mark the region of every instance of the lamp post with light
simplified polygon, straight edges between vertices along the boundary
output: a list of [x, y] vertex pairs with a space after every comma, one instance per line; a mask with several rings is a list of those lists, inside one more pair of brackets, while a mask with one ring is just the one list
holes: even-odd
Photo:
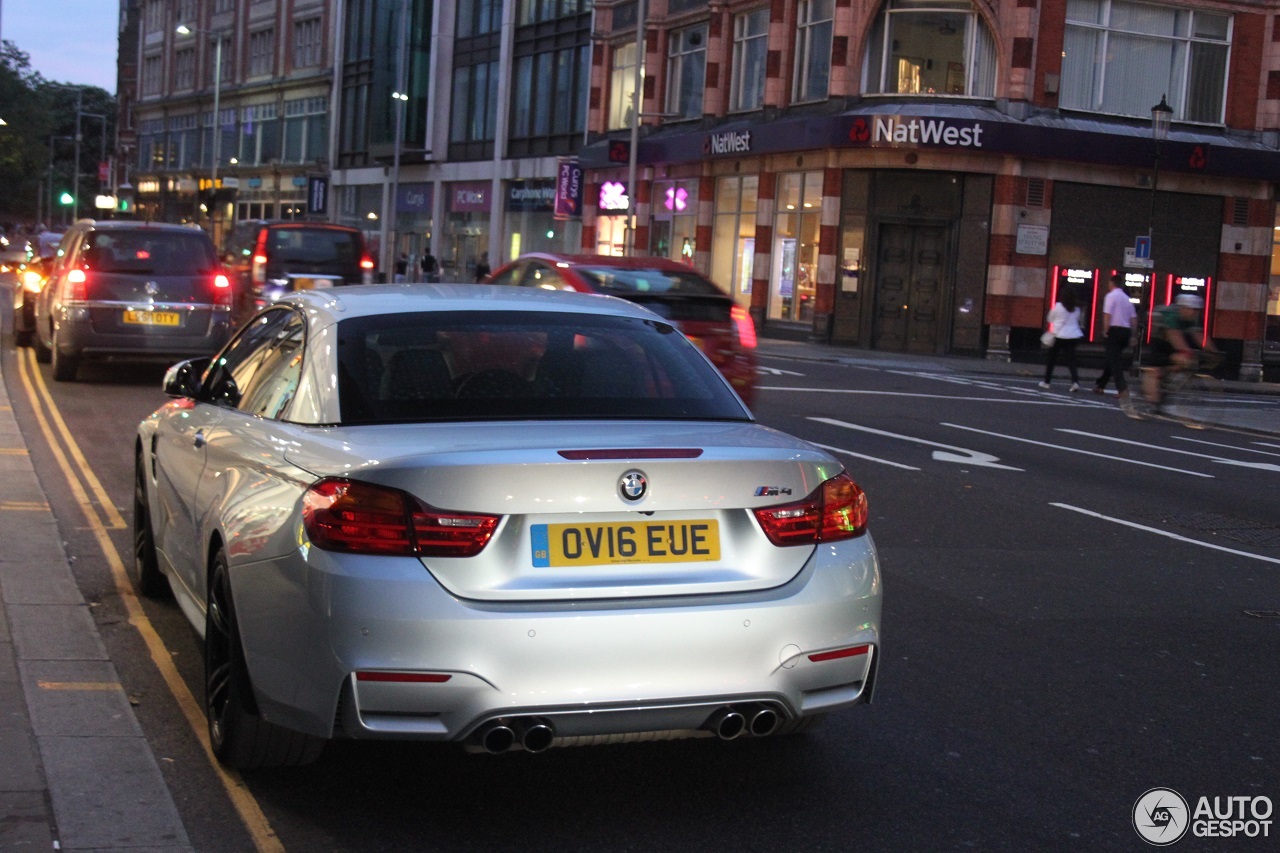
[[221, 33], [191, 27], [186, 24], [179, 24], [174, 31], [183, 36], [198, 34], [214, 37], [215, 44], [214, 67], [212, 160], [210, 176], [212, 193], [215, 203], [210, 213], [211, 219], [211, 230], [216, 230], [216, 219], [215, 215], [218, 184], [218, 172], [221, 150], [221, 137], [220, 96], [222, 72], [222, 37]]
[[[1156, 294], [1154, 270], [1154, 223], [1158, 185], [1161, 142], [1167, 138], [1174, 111], [1167, 103], [1166, 96], [1162, 94], [1160, 102], [1151, 108], [1151, 129], [1154, 142], [1153, 169], [1147, 234], [1150, 250], [1148, 259], [1149, 263], [1147, 276], [1149, 286], [1148, 305], [1153, 307]], [[1141, 362], [1143, 341], [1146, 336], [1147, 330], [1140, 314], [1138, 334], [1135, 348], [1133, 365], [1135, 372]]]

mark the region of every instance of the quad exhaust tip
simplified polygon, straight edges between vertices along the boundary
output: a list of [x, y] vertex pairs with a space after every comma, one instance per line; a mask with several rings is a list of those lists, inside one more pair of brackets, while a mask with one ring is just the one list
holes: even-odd
[[782, 722], [782, 717], [775, 709], [765, 706], [750, 706], [740, 709], [729, 707], [723, 708], [715, 712], [708, 720], [704, 727], [723, 740], [731, 740], [745, 734], [760, 737], [767, 736], [775, 732]]
[[481, 727], [474, 739], [486, 753], [499, 754], [509, 751], [518, 744], [526, 751], [532, 753], [539, 753], [548, 749], [553, 745], [555, 738], [554, 728], [547, 722], [537, 718], [496, 719]]

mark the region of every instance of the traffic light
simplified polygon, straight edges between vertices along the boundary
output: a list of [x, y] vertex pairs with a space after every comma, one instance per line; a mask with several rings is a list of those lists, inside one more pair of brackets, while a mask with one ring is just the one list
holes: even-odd
[[71, 206], [74, 202], [74, 197], [68, 191], [63, 191], [59, 198], [59, 203], [64, 206]]

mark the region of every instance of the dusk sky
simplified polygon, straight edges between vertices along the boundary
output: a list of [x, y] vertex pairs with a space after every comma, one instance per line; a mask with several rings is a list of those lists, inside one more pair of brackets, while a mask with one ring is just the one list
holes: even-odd
[[0, 38], [12, 42], [30, 58], [32, 68], [47, 80], [55, 82], [92, 85], [115, 95], [119, 5], [118, 0], [0, 0]]

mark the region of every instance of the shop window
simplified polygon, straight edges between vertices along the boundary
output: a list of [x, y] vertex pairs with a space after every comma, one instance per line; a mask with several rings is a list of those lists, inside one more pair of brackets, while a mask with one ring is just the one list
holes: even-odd
[[653, 183], [653, 214], [650, 226], [650, 241], [649, 254], [689, 264], [693, 263], [697, 246], [696, 242], [697, 180], [663, 181]]
[[812, 322], [816, 291], [816, 280], [820, 233], [822, 172], [784, 173], [778, 179], [771, 276], [767, 318], [777, 320]]
[[685, 29], [674, 31], [671, 35], [668, 52], [666, 113], [672, 118], [699, 118], [702, 114], [703, 94], [705, 86], [706, 46], [709, 27], [706, 23]]
[[801, 0], [797, 8], [796, 58], [793, 100], [799, 102], [823, 100], [827, 98], [831, 65], [831, 51], [833, 24], [833, 0]]
[[716, 183], [715, 210], [711, 252], [712, 256], [711, 277], [716, 283], [730, 290], [738, 304], [744, 307], [750, 307], [755, 253], [755, 232], [758, 195], [758, 177], [754, 175], [740, 176], [720, 177]]
[[763, 104], [769, 18], [769, 8], [763, 8], [735, 16], [730, 99], [729, 110], [734, 111], [745, 111], [759, 109]]
[[1278, 215], [1273, 233], [1273, 249], [1266, 305], [1266, 321], [1264, 339], [1264, 352], [1280, 357], [1280, 217]]
[[1152, 107], [1163, 95], [1174, 111], [1175, 120], [1218, 124], [1223, 122], [1232, 17], [1221, 13], [1115, 0], [1067, 0], [1060, 99], [1061, 108], [1148, 118]]
[[610, 83], [610, 93], [608, 127], [612, 129], [628, 128], [631, 124], [634, 111], [636, 107], [636, 46], [633, 41], [614, 47]]
[[995, 95], [996, 47], [989, 29], [967, 0], [888, 0], [875, 21], [869, 38], [864, 70], [865, 90], [868, 94], [955, 96], [990, 98]]

